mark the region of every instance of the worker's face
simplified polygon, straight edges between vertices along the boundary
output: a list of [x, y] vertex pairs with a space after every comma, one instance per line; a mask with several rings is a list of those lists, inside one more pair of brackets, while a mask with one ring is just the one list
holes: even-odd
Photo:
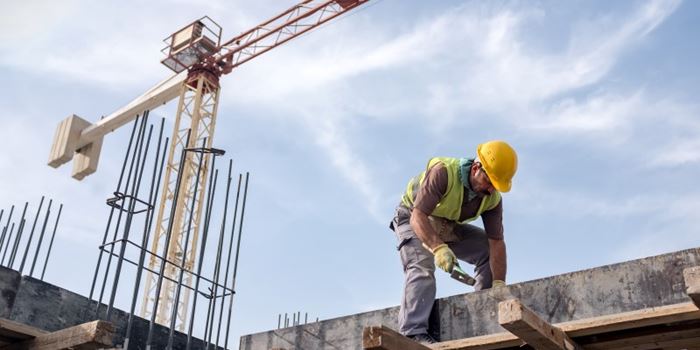
[[489, 195], [496, 191], [486, 173], [481, 166], [481, 164], [477, 164], [476, 166], [472, 168], [472, 176], [471, 181], [472, 189], [476, 192], [482, 195]]

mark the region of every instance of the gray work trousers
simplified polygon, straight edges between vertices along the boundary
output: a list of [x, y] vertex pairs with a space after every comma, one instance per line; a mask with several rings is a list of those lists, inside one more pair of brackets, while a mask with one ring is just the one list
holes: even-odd
[[[396, 213], [391, 225], [398, 239], [398, 248], [405, 276], [404, 291], [399, 313], [399, 332], [404, 335], [411, 335], [427, 333], [429, 319], [436, 293], [434, 256], [431, 252], [425, 249], [410, 224], [410, 209], [400, 205], [396, 209]], [[459, 260], [475, 265], [475, 290], [490, 288], [492, 283], [492, 276], [489, 261], [489, 244], [484, 229], [468, 224], [458, 224], [453, 231], [458, 240], [451, 242], [446, 242], [453, 251]]]

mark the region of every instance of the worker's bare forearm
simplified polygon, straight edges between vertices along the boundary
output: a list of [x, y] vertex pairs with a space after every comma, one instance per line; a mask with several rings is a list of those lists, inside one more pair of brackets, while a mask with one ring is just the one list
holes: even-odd
[[490, 261], [490, 265], [492, 272], [492, 276], [494, 280], [500, 280], [505, 281], [506, 276], [507, 266], [506, 246], [504, 240], [497, 240], [489, 239]]
[[440, 239], [430, 223], [429, 219], [427, 214], [416, 208], [414, 208], [411, 216], [410, 223], [414, 231], [420, 240], [426, 245], [432, 249], [439, 245], [443, 243]]

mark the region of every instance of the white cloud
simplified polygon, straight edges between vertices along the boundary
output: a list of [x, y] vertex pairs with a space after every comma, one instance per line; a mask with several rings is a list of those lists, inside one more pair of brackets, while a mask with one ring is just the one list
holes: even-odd
[[673, 140], [659, 150], [652, 160], [651, 165], [662, 167], [670, 167], [686, 165], [687, 164], [700, 162], [700, 139], [698, 139], [698, 134], [694, 137], [689, 139]]
[[639, 116], [646, 106], [643, 102], [643, 92], [639, 91], [627, 96], [622, 96], [607, 94], [592, 96], [582, 102], [578, 102], [571, 98], [563, 99], [550, 106], [539, 115], [541, 122], [528, 125], [525, 127], [546, 132], [550, 132], [559, 130], [589, 132], [612, 131], [626, 125], [631, 118]]
[[700, 209], [700, 199], [694, 194], [672, 198], [661, 198], [656, 200], [664, 204], [649, 217], [649, 222], [632, 235], [614, 254], [614, 260], [621, 261], [634, 259], [687, 248], [700, 246], [700, 236], [697, 231], [700, 222], [696, 214]]
[[[380, 206], [380, 201], [382, 192], [375, 182], [376, 172], [368, 166], [359, 154], [353, 149], [352, 143], [343, 131], [342, 122], [335, 116], [315, 111], [314, 113], [304, 112], [307, 128], [312, 134], [321, 151], [324, 152], [329, 162], [335, 167], [338, 174], [358, 190], [367, 210], [378, 223], [386, 221]], [[318, 115], [323, 116], [320, 120]]]
[[17, 50], [21, 50], [28, 42], [43, 41], [57, 28], [65, 21], [73, 16], [79, 5], [79, 0], [53, 1], [28, 0], [24, 1], [8, 1], [3, 3], [0, 13], [0, 45], [0, 51], [6, 50], [10, 53]]
[[[405, 123], [417, 117], [437, 132], [466, 121], [459, 118], [485, 112], [539, 136], [557, 131], [587, 133], [601, 137], [616, 132], [615, 142], [623, 142], [635, 127], [629, 121], [643, 117], [652, 120], [643, 90], [628, 92], [604, 91], [575, 98], [568, 95], [583, 87], [587, 87], [601, 82], [624, 52], [639, 43], [678, 7], [679, 2], [651, 2], [631, 14], [620, 15], [606, 23], [583, 23], [575, 28], [564, 51], [547, 52], [533, 49], [525, 38], [531, 22], [545, 20], [547, 13], [536, 9], [491, 9], [490, 5], [478, 5], [490, 11], [474, 11], [473, 6], [464, 6], [418, 22], [415, 26], [394, 33], [395, 29], [379, 26], [369, 21], [358, 29], [360, 38], [343, 35], [350, 29], [344, 24], [323, 27], [311, 38], [300, 38], [294, 45], [277, 50], [273, 59], [259, 58], [255, 65], [246, 66], [233, 74], [235, 79], [246, 82], [246, 89], [224, 90], [226, 103], [269, 106], [276, 110], [307, 108], [324, 113], [307, 113], [304, 122], [339, 173], [364, 196], [369, 212], [376, 212], [380, 192], [371, 179], [376, 172], [353, 145], [361, 140], [350, 140], [342, 131], [347, 128], [348, 110], [352, 110], [353, 118], [374, 118], [395, 119], [398, 114]], [[360, 79], [370, 73], [379, 75], [399, 73], [412, 83], [402, 87], [401, 82], [381, 81], [381, 87]], [[310, 51], [319, 42], [323, 43], [322, 50]], [[385, 90], [402, 90], [394, 94]]]

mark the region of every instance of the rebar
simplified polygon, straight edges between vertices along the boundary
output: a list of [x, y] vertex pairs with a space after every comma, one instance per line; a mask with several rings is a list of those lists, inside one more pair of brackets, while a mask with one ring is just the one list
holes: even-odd
[[[10, 239], [11, 238], [14, 231], [15, 223], [12, 223], [11, 228], [9, 232], [8, 239], [8, 243]], [[2, 238], [0, 241], [0, 247], [1, 249], [4, 242], [5, 237], [4, 234]], [[0, 265], [4, 265], [0, 259]]]
[[[154, 301], [149, 325], [149, 329], [146, 344], [146, 349], [150, 350], [153, 338], [153, 334], [158, 303], [163, 280], [165, 265], [164, 261], [160, 266]], [[185, 161], [186, 152], [184, 149], [181, 153], [180, 162], [178, 168], [178, 176], [176, 180], [175, 189], [170, 212], [170, 218], [174, 217], [179, 195], [182, 177], [182, 172]], [[173, 227], [173, 220], [169, 220], [168, 225], [163, 252], [163, 256], [167, 258], [167, 254]], [[191, 132], [191, 128], [187, 133], [185, 143], [188, 144]]]
[[[134, 177], [135, 184], [132, 188], [131, 194], [129, 200], [129, 208], [127, 214], [125, 227], [123, 233], [122, 239], [127, 240], [131, 230], [132, 222], [139, 193], [143, 172], [150, 147], [150, 142], [154, 125], [150, 125], [148, 135], [146, 142], [145, 151], [142, 146], [139, 149]], [[115, 272], [114, 280], [112, 286], [112, 291], [105, 317], [105, 319], [109, 321], [116, 296], [117, 289], [125, 252], [126, 250], [126, 243], [122, 242], [118, 260]], [[141, 157], [143, 154], [143, 160]]]
[[[159, 191], [167, 152], [166, 152], [170, 139], [166, 137], [165, 142], [162, 148], [164, 151], [160, 157], [164, 123], [164, 119], [161, 120], [158, 143], [151, 182], [149, 198], [149, 203], [152, 207], [155, 207], [156, 196]], [[127, 323], [127, 327], [124, 344], [124, 349], [128, 350], [134, 313], [143, 270], [146, 252], [143, 248], [139, 255], [139, 261], [137, 269], [137, 274], [135, 279], [131, 305]], [[144, 229], [142, 240], [142, 248], [147, 246], [150, 236], [150, 230], [154, 217], [153, 210], [149, 210], [146, 215], [146, 223]], [[156, 174], [157, 169], [160, 169], [157, 177]], [[160, 158], [160, 166], [157, 160]]]
[[25, 265], [26, 260], [30, 247], [33, 238], [34, 232], [36, 225], [44, 200], [44, 196], [42, 196], [32, 227], [30, 234], [24, 253], [20, 267], [19, 272], [22, 273]]
[[[28, 202], [25, 202], [25, 204], [19, 224], [14, 244], [11, 244], [12, 237], [11, 233], [7, 238], [7, 242], [6, 240], [7, 245], [4, 249], [2, 259], [1, 261], [3, 266], [12, 267], [14, 247], [17, 245], [21, 238], [21, 234], [24, 226], [24, 220], [26, 212], [28, 206]], [[10, 252], [9, 259], [7, 265], [5, 265], [5, 258], [7, 253], [12, 246], [12, 251]]]
[[[212, 289], [212, 295], [216, 295], [218, 290], [218, 286], [221, 269], [221, 259], [224, 237], [224, 229], [225, 221], [224, 221], [220, 230], [218, 242], [217, 247], [217, 252], [215, 262], [216, 262], [214, 274], [214, 279], [215, 283]], [[211, 343], [213, 325], [215, 316], [216, 308], [216, 298], [212, 297], [209, 301], [209, 304], [206, 322], [205, 335], [206, 349], [208, 350]], [[211, 315], [211, 322], [209, 322], [209, 318]]]
[[[181, 229], [184, 240], [180, 243], [171, 241], [176, 233], [174, 220], [168, 220], [163, 244], [155, 251], [149, 251], [147, 245], [156, 238], [151, 231], [155, 223], [155, 212], [164, 172], [168, 165], [167, 158], [169, 139], [163, 137], [164, 120], [161, 120], [157, 142], [152, 139], [154, 125], [148, 126], [148, 112], [134, 124], [114, 196], [106, 201], [111, 208], [99, 253], [91, 286], [90, 299], [96, 301], [95, 313], [108, 321], [113, 315], [117, 293], [121, 293], [120, 280], [125, 277], [124, 271], [135, 271], [128, 316], [123, 349], [136, 347], [150, 349], [156, 346], [156, 334], [156, 318], [169, 318], [167, 349], [180, 348], [175, 339], [177, 323], [188, 326], [186, 349], [219, 347], [224, 326], [227, 348], [235, 284], [249, 174], [245, 176], [245, 189], [242, 197], [243, 176], [239, 174], [232, 222], [229, 221], [233, 179], [233, 161], [229, 160], [223, 210], [218, 237], [212, 237], [209, 233], [217, 201], [218, 173], [216, 157], [225, 153], [221, 150], [203, 147], [208, 143], [205, 138], [201, 147], [182, 149], [173, 191], [169, 209], [171, 219], [177, 212], [183, 216]], [[145, 344], [132, 344], [136, 305], [139, 297], [148, 298], [149, 324]], [[200, 296], [208, 299], [207, 315], [204, 321], [202, 343], [193, 342], [195, 319], [204, 317], [202, 309], [197, 316], [197, 307], [201, 305]], [[154, 273], [154, 295], [141, 295], [143, 273]], [[42, 255], [43, 241], [51, 211], [49, 207], [31, 268], [33, 274], [38, 256]], [[196, 200], [205, 201], [203, 226], [193, 220]], [[61, 211], [61, 206], [50, 242], [41, 276], [45, 274]], [[175, 243], [184, 256], [167, 256]], [[197, 260], [187, 260], [184, 255], [198, 248]], [[161, 263], [156, 267], [145, 267], [146, 258]], [[144, 179], [147, 166], [152, 166], [150, 180]], [[100, 310], [103, 298], [108, 300], [104, 315]], [[146, 190], [147, 180], [150, 184], [147, 198], [138, 198]], [[185, 194], [189, 197], [183, 208], [179, 207]], [[225, 327], [223, 321], [227, 300], [228, 312]], [[188, 305], [186, 296], [193, 292], [194, 298]], [[189, 319], [177, 319], [191, 310]], [[194, 243], [193, 235], [201, 236], [201, 242]], [[191, 133], [188, 129], [185, 144], [189, 144]], [[300, 316], [295, 314], [295, 323], [300, 323]], [[136, 218], [138, 213], [145, 213], [145, 217]], [[215, 254], [213, 247], [206, 249], [215, 243], [217, 247]], [[239, 237], [234, 250], [237, 229]], [[213, 262], [211, 269], [203, 267]], [[279, 314], [278, 327], [283, 322]], [[0, 219], [5, 217], [2, 210]], [[163, 314], [160, 309], [168, 309]], [[96, 293], [99, 287], [99, 300]], [[195, 270], [192, 261], [197, 264]], [[201, 185], [208, 181], [208, 186]]]
[[[132, 130], [122, 166], [117, 186], [117, 191], [121, 186], [121, 184], [129, 157], [130, 152], [134, 138], [136, 129], [139, 122], [140, 117], [137, 116], [133, 124]], [[93, 300], [93, 296], [101, 264], [103, 254], [103, 250], [100, 250], [99, 253], [94, 274], [90, 292], [89, 297], [90, 300]], [[110, 229], [115, 209], [116, 208], [112, 207], [108, 218], [106, 227], [102, 242], [102, 246], [106, 243], [107, 239]]]
[[10, 224], [14, 210], [14, 205], [11, 206], [10, 214], [9, 214], [7, 222], [3, 229], [2, 233], [0, 236], [0, 246], [2, 246], [2, 242], [4, 242], [4, 240], [8, 227], [10, 227]]
[[[233, 247], [233, 239], [235, 235], [236, 215], [237, 215], [239, 198], [241, 183], [241, 176], [239, 175], [236, 198], [235, 203], [234, 215], [229, 242], [228, 253], [226, 261], [225, 279], [223, 284], [226, 285], [228, 284], [228, 277], [231, 258]], [[218, 322], [220, 326], [221, 325], [223, 313], [224, 313], [225, 296], [222, 300], [219, 313], [219, 318]], [[217, 328], [216, 346], [218, 349], [221, 327]], [[232, 160], [229, 163], [229, 183], [231, 180], [231, 176]], [[233, 298], [233, 292], [231, 296]]]
[[[185, 256], [189, 246], [189, 241], [193, 220], [199, 186], [200, 179], [203, 165], [207, 156], [203, 151], [199, 155], [199, 159], [197, 167], [192, 198], [192, 204], [190, 208], [189, 218], [185, 235], [185, 244], [183, 248], [183, 256], [180, 262], [178, 280], [172, 305], [170, 321], [170, 330], [168, 338], [168, 343], [165, 349], [172, 349], [175, 329], [175, 325], [177, 320], [177, 313], [179, 306], [179, 301], [182, 285], [185, 265], [187, 260]], [[216, 168], [215, 167], [216, 156], [212, 156], [212, 169]], [[202, 139], [202, 149], [206, 144], [207, 138]], [[210, 172], [210, 181], [213, 174], [217, 172], [217, 170]]]
[[[214, 196], [212, 194], [215, 190], [215, 186], [218, 181], [218, 174], [215, 174], [215, 180], [209, 182], [209, 186], [205, 212], [205, 218], [200, 249], [200, 253], [197, 265], [197, 272], [195, 275], [195, 283], [194, 290], [198, 291], [201, 279], [201, 272], [204, 261], [205, 252], [208, 238], [209, 227], [213, 205]], [[198, 297], [195, 292], [190, 319], [187, 337], [186, 350], [189, 350], [191, 346], [193, 329]], [[228, 191], [230, 184], [230, 168], [229, 170], [229, 176], [227, 182], [227, 198], [225, 202], [225, 208], [224, 210], [226, 213], [228, 200]]]
[[[145, 129], [148, 117], [147, 112], [144, 112], [144, 116], [141, 120], [132, 157], [130, 162], [123, 193], [128, 193], [130, 189], [131, 181], [130, 181], [136, 161], [137, 153], [138, 155], [143, 144], [143, 138], [145, 134]], [[99, 298], [95, 310], [95, 315], [99, 318], [99, 310], [101, 306], [111, 267], [112, 258], [114, 251], [115, 245], [110, 245], [110, 253], [106, 265]], [[117, 217], [117, 221], [112, 240], [115, 241], [120, 228], [124, 211], [120, 209]], [[115, 195], [120, 192], [118, 186]]]
[[42, 228], [39, 239], [37, 243], [36, 252], [35, 252], [32, 264], [29, 275], [30, 277], [34, 275], [33, 274], [37, 259], [40, 251], [44, 236], [48, 221], [51, 212], [51, 208], [53, 200], [51, 199], [50, 199], [45, 218], [43, 223]]
[[60, 218], [62, 212], [63, 204], [60, 204], [59, 209], [56, 220], [54, 226], [52, 235], [49, 246], [47, 252], [45, 261], [43, 269], [42, 268], [41, 281], [42, 279], [43, 281], [46, 270], [49, 259], [53, 244], [58, 225]]
[[226, 335], [225, 339], [226, 339], [224, 347], [226, 348], [228, 347], [228, 343], [231, 319], [233, 302], [235, 293], [235, 285], [238, 267], [239, 258], [241, 241], [242, 234], [243, 222], [245, 211], [249, 181], [249, 172], [246, 172], [245, 185], [244, 193], [241, 212], [237, 244], [236, 252], [235, 256], [234, 269], [231, 288], [233, 294], [230, 300], [229, 305], [227, 323]]
[[25, 202], [25, 206], [23, 210], [22, 216], [20, 220], [20, 227], [19, 225], [17, 236], [14, 243], [8, 264], [8, 268], [9, 266], [11, 269], [14, 264], [15, 259], [17, 251], [18, 250], [22, 235], [25, 225], [25, 216], [28, 205], [28, 202]]

